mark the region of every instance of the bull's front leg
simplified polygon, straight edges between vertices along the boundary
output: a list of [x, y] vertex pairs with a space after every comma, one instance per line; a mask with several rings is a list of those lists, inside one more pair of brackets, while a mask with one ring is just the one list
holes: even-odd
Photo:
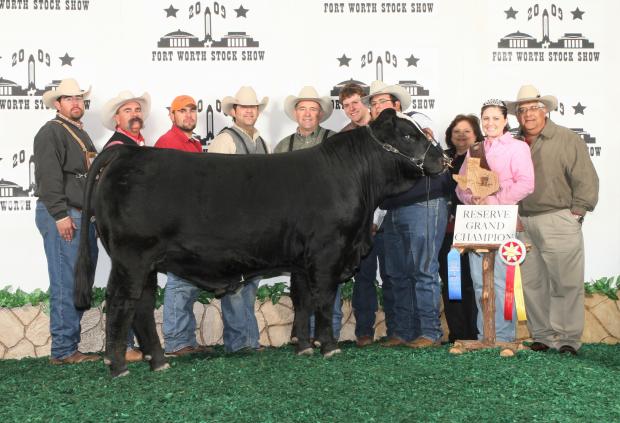
[[316, 322], [315, 335], [321, 344], [321, 352], [324, 357], [328, 358], [336, 354], [341, 352], [333, 335], [333, 311], [337, 288], [337, 286], [332, 283], [330, 278], [318, 279], [315, 280], [315, 303], [316, 301], [315, 316]]
[[136, 302], [134, 322], [133, 326], [141, 349], [152, 370], [156, 371], [168, 369], [170, 367], [165, 358], [157, 332], [154, 318], [155, 300], [157, 285], [156, 273], [151, 273], [149, 277], [147, 284], [143, 290], [140, 299]]
[[293, 323], [292, 336], [297, 338], [296, 351], [297, 355], [309, 355], [313, 354], [313, 349], [310, 342], [309, 329], [309, 317], [312, 310], [311, 294], [307, 275], [303, 272], [292, 272], [291, 277], [291, 296], [294, 308], [294, 319]]

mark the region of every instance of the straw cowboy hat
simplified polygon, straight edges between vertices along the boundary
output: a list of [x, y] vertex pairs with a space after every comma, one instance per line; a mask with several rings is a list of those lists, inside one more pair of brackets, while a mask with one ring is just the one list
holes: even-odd
[[268, 105], [269, 97], [264, 97], [259, 103], [255, 90], [249, 86], [242, 86], [237, 92], [234, 97], [228, 96], [223, 98], [221, 102], [222, 111], [228, 116], [234, 105], [249, 106], [258, 106], [259, 113]]
[[53, 89], [45, 92], [42, 97], [44, 104], [49, 108], [54, 108], [54, 103], [59, 97], [64, 96], [83, 96], [86, 100], [90, 93], [91, 87], [89, 86], [88, 90], [85, 91], [80, 89], [78, 84], [72, 77], [67, 79], [63, 79], [55, 90]]
[[315, 88], [310, 86], [304, 86], [300, 91], [298, 96], [288, 95], [284, 102], [284, 110], [287, 116], [292, 120], [296, 122], [294, 111], [298, 102], [306, 100], [318, 102], [323, 112], [323, 116], [321, 117], [320, 122], [327, 120], [333, 112], [333, 105], [330, 97], [328, 96], [320, 97]]
[[556, 97], [551, 95], [541, 96], [539, 90], [532, 85], [524, 85], [519, 89], [516, 102], [506, 102], [507, 112], [516, 116], [516, 110], [521, 102], [522, 103], [536, 101], [543, 103], [549, 112], [556, 110], [558, 105], [558, 101]]
[[369, 90], [369, 94], [362, 98], [362, 102], [368, 106], [373, 96], [381, 94], [389, 94], [395, 96], [399, 100], [401, 104], [401, 108], [403, 112], [408, 109], [411, 104], [411, 97], [409, 93], [401, 86], [397, 84], [393, 85], [388, 85], [381, 81], [377, 80], [372, 82]]
[[142, 109], [143, 120], [146, 120], [149, 114], [151, 105], [151, 97], [147, 92], [143, 93], [139, 98], [129, 91], [125, 90], [120, 92], [117, 96], [111, 99], [104, 104], [101, 114], [102, 118], [102, 122], [105, 127], [113, 131], [116, 131], [116, 122], [114, 117], [121, 106], [130, 101], [134, 101], [140, 104]]

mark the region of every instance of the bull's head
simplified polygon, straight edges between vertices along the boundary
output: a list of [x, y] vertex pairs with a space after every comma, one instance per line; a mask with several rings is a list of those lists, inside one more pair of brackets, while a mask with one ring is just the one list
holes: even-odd
[[398, 117], [394, 109], [386, 109], [369, 125], [368, 130], [371, 138], [390, 154], [396, 155], [407, 161], [415, 172], [424, 175], [435, 175], [444, 171], [450, 164], [450, 160], [444, 153], [441, 147], [434, 139], [430, 139], [413, 120], [407, 117]]

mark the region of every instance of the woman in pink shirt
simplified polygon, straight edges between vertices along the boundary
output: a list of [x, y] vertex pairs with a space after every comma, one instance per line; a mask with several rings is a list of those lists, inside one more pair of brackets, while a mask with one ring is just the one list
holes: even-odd
[[[506, 104], [502, 101], [493, 99], [484, 103], [481, 110], [482, 129], [485, 134], [484, 147], [485, 156], [489, 166], [498, 176], [500, 188], [497, 192], [486, 197], [479, 197], [473, 196], [470, 190], [462, 190], [457, 187], [456, 192], [459, 198], [464, 204], [485, 205], [514, 205], [534, 191], [534, 171], [529, 147], [525, 142], [515, 139], [508, 131]], [[504, 319], [504, 306], [506, 266], [496, 254], [494, 279], [495, 295], [495, 313], [496, 339], [501, 342], [513, 342], [516, 337], [516, 313], [513, 306], [513, 318], [511, 322]], [[477, 324], [480, 338], [482, 336], [482, 317], [480, 300], [482, 293], [482, 257], [474, 253], [469, 254], [471, 274], [474, 285], [477, 306], [479, 310]], [[459, 173], [465, 175], [467, 167], [469, 152]]]

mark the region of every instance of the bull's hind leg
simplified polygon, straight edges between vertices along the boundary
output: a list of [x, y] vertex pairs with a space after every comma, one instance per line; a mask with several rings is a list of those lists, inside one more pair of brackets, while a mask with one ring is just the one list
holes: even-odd
[[127, 333], [134, 316], [134, 306], [135, 300], [128, 298], [126, 290], [122, 289], [122, 285], [124, 281], [124, 276], [119, 272], [118, 267], [113, 264], [108, 283], [106, 297], [106, 342], [104, 362], [110, 365], [110, 370], [113, 377], [122, 376], [128, 374], [125, 358]]
[[291, 296], [294, 308], [293, 334], [298, 340], [296, 346], [296, 353], [299, 355], [309, 355], [313, 354], [313, 349], [309, 338], [309, 318], [312, 307], [311, 304], [311, 293], [309, 288], [308, 279], [305, 273], [299, 272], [293, 272], [291, 275]]
[[136, 334], [140, 346], [145, 358], [150, 364], [151, 370], [157, 371], [169, 368], [167, 361], [165, 359], [163, 350], [156, 329], [154, 317], [155, 299], [156, 295], [157, 283], [156, 273], [151, 273], [148, 277], [147, 283], [142, 292], [140, 299], [136, 302], [133, 328]]

